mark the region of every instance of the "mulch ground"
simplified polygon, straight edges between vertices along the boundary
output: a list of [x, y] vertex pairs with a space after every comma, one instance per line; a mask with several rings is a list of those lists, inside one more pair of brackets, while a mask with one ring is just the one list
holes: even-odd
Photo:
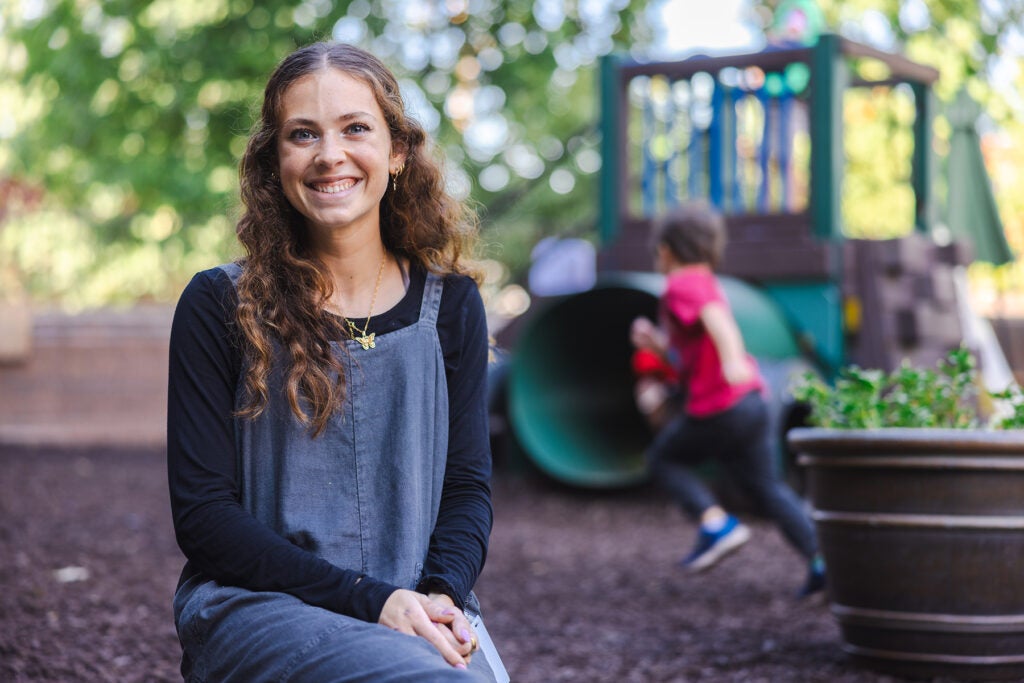
[[[872, 683], [903, 680], [861, 669], [842, 655], [836, 626], [823, 600], [797, 602], [791, 597], [803, 578], [804, 565], [769, 524], [749, 517], [755, 533], [750, 543], [710, 572], [693, 577], [675, 565], [692, 540], [693, 531], [664, 497], [648, 487], [610, 493], [567, 489], [526, 470], [498, 472], [494, 488], [496, 519], [487, 566], [478, 584], [488, 626], [514, 681], [656, 682], [661, 681]], [[170, 613], [170, 600], [182, 562], [170, 526], [163, 454], [152, 452], [6, 449], [0, 451], [0, 681], [178, 682], [179, 651]]]

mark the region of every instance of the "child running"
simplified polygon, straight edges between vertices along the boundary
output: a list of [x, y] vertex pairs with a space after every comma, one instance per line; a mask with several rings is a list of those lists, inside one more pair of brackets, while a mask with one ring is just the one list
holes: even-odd
[[694, 549], [681, 562], [690, 571], [704, 571], [749, 540], [750, 530], [718, 503], [693, 466], [712, 458], [749, 498], [774, 521], [790, 543], [810, 563], [807, 578], [797, 595], [802, 598], [825, 588], [825, 573], [813, 527], [796, 494], [781, 481], [773, 465], [764, 382], [755, 360], [747, 352], [738, 327], [714, 273], [725, 246], [725, 227], [723, 218], [706, 204], [693, 202], [663, 216], [654, 226], [655, 268], [668, 277], [660, 303], [660, 326], [643, 317], [635, 319], [630, 330], [631, 343], [639, 350], [653, 352], [674, 361], [684, 399], [682, 408], [659, 430], [646, 455], [653, 476], [681, 506], [685, 514], [701, 525]]

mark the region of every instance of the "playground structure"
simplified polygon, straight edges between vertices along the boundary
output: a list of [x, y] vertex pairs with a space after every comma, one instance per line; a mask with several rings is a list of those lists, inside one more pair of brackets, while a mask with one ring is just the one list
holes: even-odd
[[[628, 326], [637, 315], [655, 316], [661, 279], [651, 273], [650, 227], [653, 217], [684, 200], [705, 199], [725, 214], [730, 238], [721, 269], [723, 283], [749, 349], [760, 361], [773, 391], [774, 422], [780, 433], [800, 419], [785, 390], [794, 374], [813, 367], [828, 377], [847, 362], [890, 370], [904, 358], [929, 366], [963, 339], [953, 272], [970, 261], [971, 245], [959, 240], [940, 245], [931, 237], [934, 221], [932, 127], [936, 106], [931, 89], [938, 76], [936, 69], [827, 33], [810, 47], [774, 48], [750, 54], [642, 64], [611, 55], [601, 63], [602, 164], [598, 280], [591, 290], [536, 302], [515, 339], [503, 387], [508, 424], [518, 446], [542, 471], [570, 485], [601, 488], [632, 484], [644, 478], [643, 451], [651, 435], [633, 403]], [[906, 237], [882, 241], [849, 239], [843, 235], [841, 203], [845, 160], [843, 137], [844, 95], [855, 89], [883, 91], [913, 105], [908, 184], [914, 199]]]

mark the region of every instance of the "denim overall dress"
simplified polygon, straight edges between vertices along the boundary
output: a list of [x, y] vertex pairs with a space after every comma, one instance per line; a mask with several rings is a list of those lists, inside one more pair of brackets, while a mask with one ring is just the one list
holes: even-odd
[[[428, 274], [417, 323], [376, 337], [370, 350], [349, 339], [334, 345], [346, 371], [347, 396], [342, 410], [316, 439], [294, 417], [283, 391], [271, 392], [264, 414], [254, 420], [236, 421], [241, 500], [245, 509], [284, 537], [303, 539], [307, 547], [333, 564], [412, 590], [419, 581], [439, 507], [448, 445], [448, 394], [443, 358], [436, 331], [443, 282], [437, 275]], [[282, 681], [493, 681], [493, 675], [482, 650], [475, 653], [468, 671], [452, 668], [426, 640], [312, 606], [281, 592], [255, 592], [196, 576], [182, 584], [175, 597], [175, 618], [183, 648], [183, 672], [189, 681], [229, 682]], [[280, 366], [269, 379], [270, 387], [284, 387]], [[221, 267], [236, 281], [241, 269], [233, 264]], [[241, 385], [235, 403], [244, 397]]]

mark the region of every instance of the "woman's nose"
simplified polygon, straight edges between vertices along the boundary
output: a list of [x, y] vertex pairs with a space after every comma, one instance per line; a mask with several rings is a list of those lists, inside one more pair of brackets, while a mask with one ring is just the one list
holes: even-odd
[[347, 154], [343, 141], [332, 135], [325, 135], [321, 140], [320, 145], [314, 160], [317, 164], [327, 167], [331, 167], [339, 163], [344, 160]]

